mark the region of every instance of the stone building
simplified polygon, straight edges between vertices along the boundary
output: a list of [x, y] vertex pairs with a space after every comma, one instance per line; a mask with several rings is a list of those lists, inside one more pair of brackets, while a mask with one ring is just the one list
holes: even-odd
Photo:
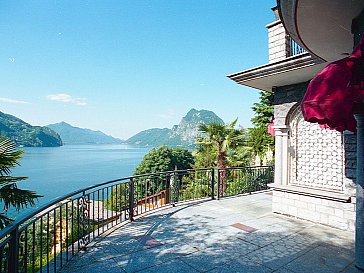
[[[300, 104], [307, 88], [309, 81], [331, 61], [345, 57], [345, 55], [330, 56], [327, 60], [308, 51], [294, 41], [285, 29], [278, 13], [278, 9], [274, 7], [275, 21], [267, 25], [269, 45], [269, 63], [265, 65], [227, 76], [239, 84], [274, 93], [275, 140], [276, 144], [275, 165], [275, 181], [273, 185], [273, 212], [284, 214], [316, 222], [346, 230], [355, 230], [355, 205], [356, 201], [355, 192], [356, 162], [356, 135], [348, 131], [341, 133], [335, 130], [323, 129], [317, 124], [310, 123], [303, 120]], [[358, 1], [357, 6], [353, 12], [353, 18], [360, 13], [363, 3]], [[347, 20], [348, 29], [350, 29], [351, 20]], [[344, 52], [351, 52], [352, 45]]]
[[[272, 208], [274, 212], [308, 220], [341, 229], [355, 231], [356, 241], [356, 266], [364, 271], [364, 101], [359, 103], [355, 115], [357, 123], [357, 133], [346, 131], [342, 132], [323, 128], [317, 124], [307, 122], [302, 118], [301, 103], [310, 80], [325, 67], [332, 62], [348, 56], [361, 38], [364, 30], [364, 1], [360, 0], [345, 1], [285, 0], [277, 0], [278, 7], [273, 9], [276, 21], [267, 25], [269, 46], [269, 60], [268, 64], [227, 76], [239, 84], [270, 92], [274, 95], [275, 139], [275, 178], [273, 186], [273, 201]], [[360, 83], [363, 84], [364, 80], [360, 78]]]

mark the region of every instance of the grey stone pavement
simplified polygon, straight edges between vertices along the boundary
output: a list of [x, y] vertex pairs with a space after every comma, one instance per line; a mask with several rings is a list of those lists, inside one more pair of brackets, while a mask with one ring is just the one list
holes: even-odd
[[271, 194], [266, 192], [250, 195], [169, 207], [139, 218], [134, 222], [118, 227], [107, 235], [97, 238], [94, 244], [84, 252], [72, 259], [66, 267], [61, 272], [85, 273], [90, 272], [161, 272], [165, 273], [174, 272], [209, 272], [213, 273], [222, 272], [334, 272], [361, 272], [354, 267], [354, 233], [346, 232], [320, 225], [271, 213]]

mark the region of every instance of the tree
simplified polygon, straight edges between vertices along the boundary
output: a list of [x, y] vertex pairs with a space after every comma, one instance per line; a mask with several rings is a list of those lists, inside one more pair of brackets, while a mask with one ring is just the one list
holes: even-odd
[[258, 103], [254, 103], [252, 109], [255, 113], [255, 115], [251, 120], [255, 127], [265, 126], [269, 124], [273, 115], [274, 107], [273, 108], [273, 103], [271, 100], [272, 94], [270, 93], [261, 91], [260, 94], [260, 100]]
[[[162, 146], [158, 148], [154, 148], [146, 154], [141, 162], [135, 170], [134, 175], [152, 174], [154, 173], [171, 171], [176, 170], [182, 170], [191, 169], [194, 163], [194, 158], [189, 150], [181, 148], [171, 148]], [[166, 180], [171, 174], [165, 174], [161, 175], [151, 175], [133, 179], [135, 184], [134, 187], [135, 199], [138, 200], [142, 197], [155, 195], [166, 189]], [[177, 176], [179, 182], [186, 173], [179, 173]], [[174, 184], [175, 188], [179, 186], [177, 180]]]
[[[234, 128], [237, 122], [237, 118], [230, 124], [222, 124], [214, 123], [204, 124], [200, 124], [199, 131], [203, 133], [203, 136], [197, 139], [197, 143], [202, 149], [208, 147], [216, 147], [217, 155], [217, 169], [225, 169], [227, 162], [227, 153], [230, 148], [239, 146], [243, 144], [243, 139], [245, 135], [243, 130], [239, 130]], [[226, 175], [223, 170], [220, 174], [220, 186], [219, 191], [222, 196], [226, 188]]]
[[217, 150], [215, 146], [203, 146], [199, 145], [197, 149], [193, 151], [193, 155], [195, 159], [195, 163], [194, 168], [198, 169], [199, 168], [211, 168], [216, 167], [217, 163]]
[[255, 127], [249, 130], [248, 138], [247, 140], [249, 145], [252, 149], [254, 154], [257, 155], [257, 153], [261, 159], [270, 148], [274, 152], [274, 138], [268, 133], [267, 129], [270, 122], [273, 116], [273, 104], [271, 100], [271, 94], [267, 92], [260, 92], [260, 101], [254, 104], [252, 108], [255, 113], [255, 115], [251, 120]]
[[239, 146], [232, 149], [228, 150], [227, 155], [227, 163], [229, 167], [240, 167], [249, 166], [252, 160], [253, 155], [252, 152], [252, 148], [247, 146]]
[[154, 148], [149, 152], [145, 155], [143, 159], [136, 169], [133, 175], [138, 175], [143, 174], [161, 172], [168, 171], [172, 171], [176, 169], [183, 170], [192, 168], [194, 163], [194, 159], [191, 153], [187, 149], [179, 148], [171, 148], [162, 146], [158, 148]]
[[[252, 148], [245, 145], [248, 131], [246, 129], [240, 128], [241, 132], [244, 136], [241, 142], [237, 145], [230, 146], [226, 153], [226, 167], [241, 167], [250, 165], [253, 156], [252, 152]], [[217, 166], [217, 147], [213, 146], [199, 145], [198, 149], [192, 152], [195, 159], [195, 163], [194, 168], [212, 168]]]
[[35, 205], [35, 199], [42, 196], [36, 194], [34, 191], [18, 189], [17, 182], [27, 179], [27, 177], [17, 177], [11, 176], [11, 169], [19, 164], [19, 160], [24, 152], [20, 150], [16, 151], [16, 147], [14, 142], [9, 139], [0, 136], [0, 200], [4, 205], [3, 211], [0, 214], [0, 229], [4, 228], [8, 224], [13, 220], [8, 218], [6, 214], [10, 207], [14, 207], [18, 211], [22, 208]]

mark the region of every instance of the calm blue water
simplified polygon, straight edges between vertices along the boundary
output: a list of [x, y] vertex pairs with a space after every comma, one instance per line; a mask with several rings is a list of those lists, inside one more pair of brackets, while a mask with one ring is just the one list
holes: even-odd
[[[19, 188], [33, 190], [44, 197], [38, 199], [38, 206], [44, 204], [53, 199], [78, 189], [99, 183], [131, 175], [144, 156], [151, 148], [143, 148], [124, 145], [66, 145], [61, 147], [47, 148], [24, 148], [25, 152], [20, 162], [21, 166], [14, 169], [13, 175], [18, 176], [25, 176], [30, 177], [26, 180], [18, 183]], [[15, 216], [13, 211], [8, 215]], [[21, 214], [27, 213], [24, 210]]]

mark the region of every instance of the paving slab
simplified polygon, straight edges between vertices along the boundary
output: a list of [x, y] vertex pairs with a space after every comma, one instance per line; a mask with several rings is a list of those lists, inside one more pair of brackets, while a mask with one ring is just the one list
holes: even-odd
[[127, 272], [135, 272], [148, 269], [148, 268], [166, 263], [179, 257], [193, 253], [197, 251], [197, 249], [190, 246], [168, 246], [165, 245], [138, 252], [134, 252], [130, 254], [122, 256], [116, 257], [114, 259], [118, 267], [121, 268]]
[[304, 272], [355, 272], [359, 272], [354, 265], [354, 232], [348, 232], [277, 214], [271, 212], [272, 196], [265, 192], [255, 194], [217, 200], [179, 205], [160, 210], [136, 219], [134, 222], [122, 225], [111, 232], [97, 238], [92, 246], [72, 259], [70, 263], [60, 272], [124, 272], [213, 272], [283, 272], [287, 273]]
[[173, 260], [159, 265], [154, 266], [138, 272], [145, 273], [163, 273], [161, 272], [170, 273], [196, 273], [200, 272], [196, 270], [192, 267], [180, 260], [176, 259]]
[[234, 260], [232, 261], [227, 263], [221, 266], [215, 268], [209, 271], [206, 272], [211, 273], [233, 273], [237, 272], [252, 273], [268, 273], [272, 272], [272, 270], [260, 264], [254, 263], [248, 260]]
[[354, 252], [353, 250], [338, 246], [334, 246], [325, 244], [323, 244], [307, 252], [295, 260], [288, 263], [285, 267], [295, 272], [312, 272], [323, 273], [340, 272], [344, 270], [353, 262]]

